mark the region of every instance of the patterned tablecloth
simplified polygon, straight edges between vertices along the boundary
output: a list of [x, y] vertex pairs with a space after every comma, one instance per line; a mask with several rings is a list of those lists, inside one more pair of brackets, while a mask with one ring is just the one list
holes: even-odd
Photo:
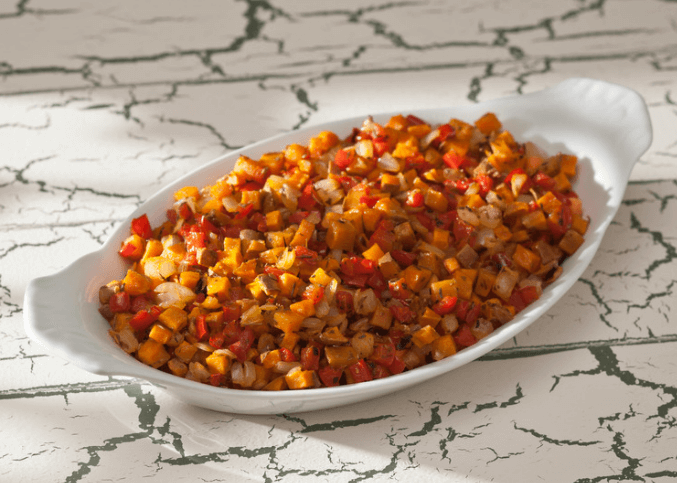
[[[673, 481], [677, 476], [677, 222], [677, 4], [672, 0], [317, 1], [261, 0], [182, 2], [150, 1], [12, 0], [0, 4], [0, 481], [135, 482], [154, 477], [166, 481], [348, 481], [513, 482]], [[83, 254], [95, 250], [130, 212], [163, 185], [229, 150], [288, 130], [355, 115], [467, 104], [513, 94], [537, 91], [576, 75], [606, 80], [638, 90], [648, 104], [654, 129], [654, 143], [635, 168], [624, 201], [592, 265], [559, 303], [517, 338], [479, 360], [439, 378], [388, 397], [347, 407], [295, 415], [239, 416], [205, 410], [181, 404], [143, 381], [94, 376], [54, 357], [24, 334], [22, 300], [29, 279], [57, 271]]]

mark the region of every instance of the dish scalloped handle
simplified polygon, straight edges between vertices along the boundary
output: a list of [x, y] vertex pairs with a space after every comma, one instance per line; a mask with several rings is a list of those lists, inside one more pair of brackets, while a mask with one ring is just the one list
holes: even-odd
[[62, 270], [54, 274], [34, 279], [27, 286], [24, 301], [24, 324], [27, 335], [41, 344], [51, 353], [71, 362], [84, 370], [97, 374], [139, 376], [130, 364], [119, 360], [112, 344], [105, 346], [99, 343], [100, 338], [92, 337], [91, 330], [106, 331], [105, 323], [90, 328], [82, 322], [93, 318], [89, 312], [96, 312], [97, 304], [87, 298], [98, 292], [98, 287], [82, 290], [95, 282], [86, 278], [92, 266], [101, 267], [105, 273], [105, 259], [99, 251], [84, 256]]
[[569, 110], [579, 119], [585, 119], [590, 125], [591, 132], [602, 132], [615, 142], [617, 167], [623, 171], [619, 175], [627, 181], [633, 168], [640, 156], [648, 150], [652, 141], [652, 128], [647, 105], [640, 94], [628, 87], [588, 78], [572, 78], [564, 81], [550, 89], [535, 94], [542, 95], [552, 102], [559, 94], [567, 100]]

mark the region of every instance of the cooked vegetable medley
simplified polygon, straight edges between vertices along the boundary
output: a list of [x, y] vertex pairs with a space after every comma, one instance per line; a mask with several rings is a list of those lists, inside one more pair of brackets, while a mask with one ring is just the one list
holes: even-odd
[[539, 297], [545, 287], [562, 273], [561, 262], [578, 249], [589, 224], [570, 182], [576, 176], [577, 157], [563, 154], [548, 156], [532, 143], [518, 143], [491, 112], [471, 124], [456, 119], [435, 127], [414, 116], [394, 116], [383, 127], [369, 118], [342, 141], [332, 132], [321, 132], [305, 146], [294, 144], [256, 160], [241, 155], [231, 173], [201, 189], [189, 185], [177, 191], [165, 223], [152, 229], [146, 214], [132, 221], [131, 234], [118, 252], [132, 263], [123, 280], [113, 281], [100, 289], [101, 314], [111, 323], [110, 335], [123, 350], [150, 366], [194, 381], [231, 388], [274, 390], [312, 388], [357, 383], [389, 376], [449, 357], [490, 334]]

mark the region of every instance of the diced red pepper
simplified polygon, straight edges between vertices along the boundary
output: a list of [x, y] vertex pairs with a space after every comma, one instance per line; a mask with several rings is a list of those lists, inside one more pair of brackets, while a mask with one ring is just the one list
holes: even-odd
[[437, 227], [447, 231], [453, 224], [457, 219], [457, 210], [450, 210], [450, 211], [437, 215]]
[[384, 252], [388, 252], [392, 250], [394, 244], [397, 239], [397, 237], [391, 228], [390, 230], [386, 230], [379, 227], [371, 236], [369, 240], [369, 244], [372, 245], [375, 243], [379, 245], [379, 246]]
[[199, 217], [198, 221], [200, 229], [204, 231], [204, 232], [219, 233], [219, 229], [205, 216], [203, 215]]
[[134, 243], [128, 242], [130, 241], [125, 241], [122, 245], [118, 253], [123, 257], [128, 258], [134, 258], [136, 259], [141, 258], [142, 254], [143, 254], [142, 247], [138, 246]]
[[454, 296], [445, 296], [431, 308], [439, 315], [446, 315], [452, 312], [457, 304], [458, 298]]
[[130, 305], [130, 312], [135, 313], [143, 310], [147, 310], [154, 305], [148, 298], [146, 295], [139, 295], [131, 298]]
[[333, 368], [328, 365], [318, 370], [318, 374], [320, 379], [325, 386], [330, 387], [338, 386], [341, 378], [343, 374], [343, 370], [339, 368]]
[[517, 174], [526, 174], [523, 168], [516, 168], [509, 172], [507, 176], [505, 177], [504, 182], [507, 184], [511, 182], [513, 176]]
[[220, 349], [224, 347], [225, 343], [225, 337], [223, 333], [215, 333], [209, 337], [209, 345], [216, 349]]
[[312, 285], [308, 285], [302, 294], [302, 298], [308, 300], [312, 301], [316, 305], [323, 299], [324, 295], [324, 289], [322, 286]]
[[406, 116], [406, 118], [410, 125], [418, 125], [427, 124], [422, 120], [416, 116], [411, 114], [410, 114]]
[[263, 269], [264, 273], [265, 273], [272, 276], [276, 279], [278, 279], [285, 271], [277, 267], [269, 265], [265, 265]]
[[413, 294], [406, 286], [403, 282], [403, 278], [398, 280], [390, 281], [388, 283], [389, 290], [394, 298], [402, 300], [406, 300], [412, 298]]
[[410, 322], [414, 319], [416, 314], [408, 307], [405, 306], [391, 305], [390, 310], [392, 314], [398, 321], [403, 323]]
[[389, 147], [387, 137], [385, 136], [378, 136], [372, 140], [374, 152], [377, 157], [381, 156], [386, 152], [387, 152]]
[[166, 216], [169, 221], [174, 224], [177, 222], [178, 218], [177, 212], [173, 209], [169, 209], [167, 210], [166, 211]]
[[479, 194], [483, 197], [485, 197], [489, 191], [493, 189], [494, 183], [494, 179], [489, 176], [480, 174], [475, 178], [475, 182], [477, 182], [479, 186]]
[[237, 357], [238, 361], [243, 362], [246, 360], [246, 356], [247, 352], [252, 345], [255, 337], [253, 330], [249, 327], [245, 327], [242, 331], [240, 337], [238, 341], [231, 344], [229, 348]]
[[471, 324], [475, 323], [479, 317], [481, 313], [481, 305], [476, 303], [471, 303], [470, 307], [466, 314], [465, 319], [466, 323]]
[[420, 212], [415, 214], [415, 215], [417, 219], [424, 227], [430, 231], [434, 231], [435, 226], [435, 222], [433, 221], [431, 217], [424, 213]]
[[460, 179], [458, 180], [446, 180], [444, 184], [451, 189], [453, 189], [462, 194], [468, 189], [469, 183], [467, 179]]
[[224, 339], [223, 344], [225, 345], [229, 345], [234, 343], [240, 339], [242, 330], [237, 320], [233, 320], [227, 323], [226, 323], [222, 331], [222, 334]]
[[395, 344], [391, 341], [386, 342], [379, 342], [374, 344], [374, 348], [372, 353], [368, 358], [378, 364], [388, 367], [394, 362], [395, 358]]
[[346, 313], [352, 311], [353, 307], [353, 297], [352, 293], [345, 291], [337, 291], [335, 297], [337, 302], [337, 306], [340, 311]]
[[539, 298], [538, 290], [533, 286], [528, 286], [513, 291], [509, 299], [509, 303], [514, 307], [516, 313], [520, 312], [530, 304]]
[[458, 154], [452, 151], [448, 151], [450, 152], [445, 153], [442, 159], [444, 163], [448, 166], [453, 169], [460, 169], [469, 164], [470, 160], [464, 156]]
[[474, 228], [470, 225], [459, 219], [457, 219], [453, 225], [453, 236], [457, 242], [465, 240], [474, 232]]
[[238, 320], [241, 314], [241, 306], [234, 304], [232, 305], [223, 305], [224, 320], [229, 323], [229, 322], [233, 322]]
[[375, 364], [371, 369], [372, 370], [373, 378], [374, 380], [378, 379], [385, 378], [391, 375], [391, 372], [385, 367], [384, 366]]
[[245, 219], [254, 209], [254, 205], [255, 204], [251, 203], [239, 209], [237, 213], [234, 217], [234, 219]]
[[348, 367], [348, 371], [349, 371], [354, 381], [357, 383], [373, 380], [373, 375], [370, 368], [367, 364], [364, 359], [360, 359], [359, 361], [352, 365]]
[[380, 199], [380, 197], [376, 196], [361, 196], [359, 200], [360, 202], [361, 203], [366, 205], [370, 208], [373, 208]]
[[412, 208], [418, 208], [424, 206], [424, 198], [423, 194], [419, 191], [412, 190], [408, 194], [407, 198], [405, 201], [405, 205]]
[[209, 334], [209, 327], [206, 321], [206, 316], [203, 314], [197, 316], [195, 321], [196, 337], [198, 341], [202, 341], [206, 340], [206, 339]]
[[319, 205], [314, 197], [313, 186], [310, 182], [304, 188], [301, 196], [298, 201], [298, 206], [300, 209], [309, 211], [313, 209]]
[[470, 307], [470, 302], [467, 300], [461, 300], [457, 302], [456, 307], [456, 312], [455, 310], [456, 315], [461, 321], [465, 321], [466, 316]]
[[122, 291], [112, 295], [109, 300], [109, 307], [112, 313], [127, 312], [130, 310], [130, 298], [127, 292]]
[[147, 216], [148, 215], [144, 214], [139, 217], [132, 220], [131, 225], [131, 232], [145, 239], [151, 238], [153, 233]]
[[417, 255], [413, 253], [401, 250], [391, 250], [390, 253], [392, 257], [400, 266], [405, 268], [411, 265], [416, 261]]
[[439, 134], [432, 142], [433, 147], [437, 147], [443, 142], [450, 137], [455, 136], [455, 129], [451, 125], [447, 124], [443, 124], [439, 126], [438, 130]]
[[142, 310], [138, 312], [130, 319], [129, 323], [132, 328], [137, 331], [141, 331], [147, 329], [151, 324], [157, 320], [162, 310], [161, 308], [157, 306], [150, 307], [152, 308]]
[[334, 162], [338, 168], [343, 170], [347, 168], [355, 159], [355, 154], [353, 150], [349, 152], [345, 150], [341, 149], [337, 151], [335, 157]]
[[295, 254], [296, 258], [300, 260], [303, 263], [310, 265], [317, 265], [319, 257], [318, 253], [303, 246], [295, 246]]
[[209, 375], [209, 381], [210, 385], [218, 387], [225, 385], [226, 381], [226, 378], [224, 374], [216, 373], [214, 373]]
[[287, 348], [283, 347], [279, 349], [281, 360], [284, 362], [296, 362], [296, 357], [292, 351]]
[[388, 367], [389, 371], [393, 374], [397, 374], [401, 373], [405, 370], [406, 366], [402, 358], [397, 355], [397, 352], [396, 354], [393, 361]]
[[244, 227], [236, 225], [233, 225], [225, 227], [224, 231], [224, 235], [227, 237], [232, 238], [239, 238], [241, 232], [243, 228]]
[[465, 347], [468, 347], [476, 343], [477, 341], [471, 331], [469, 326], [464, 324], [458, 330], [454, 336], [454, 339], [457, 345]]
[[303, 370], [312, 370], [319, 371], [319, 364], [322, 347], [319, 343], [311, 342], [309, 345], [302, 349], [300, 355], [300, 360]]
[[352, 274], [354, 275], [343, 274], [341, 277], [343, 283], [347, 285], [363, 288], [367, 285], [367, 282], [370, 276], [366, 274]]
[[550, 191], [554, 189], [556, 185], [556, 181], [548, 175], [542, 172], [537, 172], [532, 178], [534, 183], [541, 188], [547, 191]]
[[296, 211], [290, 215], [288, 219], [289, 224], [300, 224], [301, 221], [309, 216], [309, 211]]
[[380, 297], [382, 292], [388, 288], [387, 283], [383, 275], [379, 270], [375, 270], [373, 274], [371, 274], [367, 280], [367, 285], [373, 289], [378, 298]]
[[193, 212], [189, 205], [188, 204], [184, 202], [179, 205], [177, 210], [178, 212], [178, 216], [184, 220], [188, 220], [193, 217]]

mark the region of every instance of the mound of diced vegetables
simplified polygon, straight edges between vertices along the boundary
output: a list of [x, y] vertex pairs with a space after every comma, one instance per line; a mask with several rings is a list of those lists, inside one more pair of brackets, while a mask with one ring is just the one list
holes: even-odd
[[563, 154], [548, 156], [531, 143], [518, 143], [491, 112], [471, 124], [456, 119], [435, 127], [414, 116], [394, 116], [383, 127], [369, 118], [342, 141], [332, 132], [321, 132], [305, 146], [294, 144], [256, 160], [241, 155], [231, 173], [201, 189], [187, 186], [175, 193], [175, 202], [163, 224], [153, 229], [145, 215], [133, 220], [130, 235], [118, 252], [132, 264], [123, 280], [113, 281], [100, 289], [100, 311], [109, 322], [114, 342], [143, 363], [187, 379], [230, 388], [272, 390], [313, 388], [356, 383], [389, 376], [449, 357], [490, 334], [539, 297], [545, 287], [562, 273], [561, 262], [581, 246], [588, 222], [570, 182], [576, 174], [577, 157]]

